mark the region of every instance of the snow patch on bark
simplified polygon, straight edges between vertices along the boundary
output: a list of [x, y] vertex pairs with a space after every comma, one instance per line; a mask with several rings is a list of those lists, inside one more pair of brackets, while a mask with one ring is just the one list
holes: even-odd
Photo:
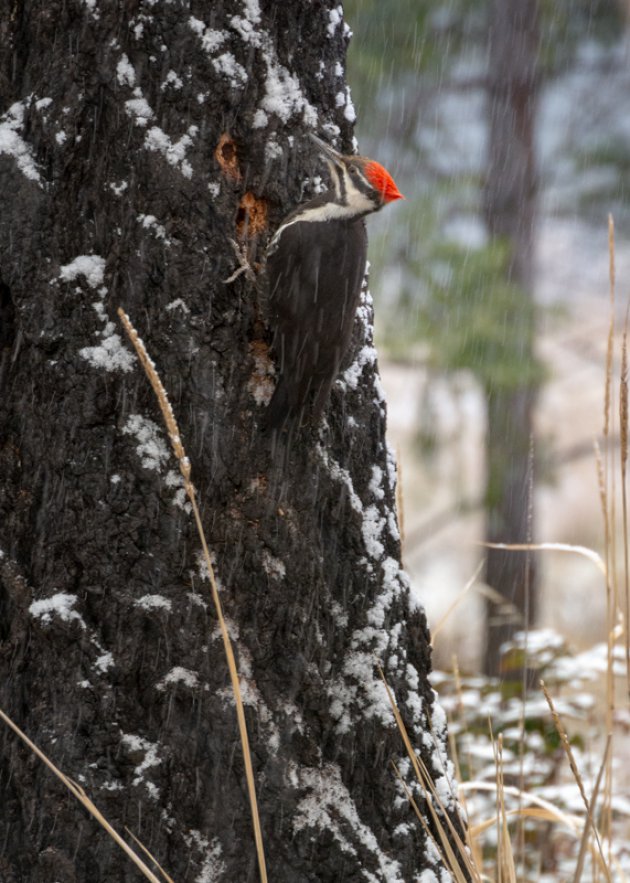
[[93, 254], [79, 256], [69, 263], [60, 267], [59, 279], [66, 282], [71, 282], [82, 276], [89, 287], [97, 289], [101, 299], [92, 304], [103, 326], [96, 334], [101, 337], [101, 341], [97, 346], [83, 347], [78, 354], [90, 363], [93, 367], [111, 372], [119, 370], [126, 372], [131, 371], [136, 358], [124, 345], [120, 336], [115, 330], [116, 326], [108, 318], [102, 299], [108, 291], [103, 285], [105, 261], [102, 257]]
[[170, 87], [176, 90], [181, 90], [183, 87], [183, 80], [179, 77], [175, 71], [171, 69], [167, 74], [165, 78], [160, 87], [161, 91], [165, 91], [166, 88]]
[[262, 564], [264, 569], [268, 576], [275, 579], [284, 579], [286, 575], [286, 568], [283, 562], [273, 556], [265, 549], [262, 554]]
[[41, 178], [36, 166], [31, 147], [24, 141], [19, 132], [24, 123], [25, 105], [29, 103], [30, 99], [25, 102], [15, 102], [0, 118], [0, 155], [4, 154], [11, 157], [15, 160], [19, 170], [30, 180], [37, 182], [41, 185]]
[[[186, 178], [192, 178], [192, 168], [186, 157], [187, 150], [192, 146], [193, 140], [198, 133], [198, 126], [191, 125], [183, 136], [175, 142], [158, 126], [152, 126], [147, 132], [143, 145], [145, 149], [162, 154], [170, 165], [179, 169]], [[140, 87], [134, 87], [133, 92], [134, 97], [125, 101], [125, 111], [133, 120], [135, 125], [141, 128], [146, 128], [149, 122], [155, 117], [155, 113], [144, 96]], [[117, 67], [117, 75], [120, 82], [132, 86], [127, 57], [123, 55]], [[177, 90], [184, 84], [175, 72], [170, 70], [163, 85], [170, 85]], [[224, 59], [223, 64], [229, 67], [229, 60]], [[135, 72], [133, 72], [133, 82], [135, 82]]]
[[224, 76], [231, 81], [231, 85], [237, 88], [243, 87], [249, 78], [244, 67], [238, 62], [233, 54], [229, 52], [225, 52], [211, 61], [216, 72]]
[[94, 662], [94, 667], [102, 674], [106, 673], [109, 668], [113, 667], [114, 663], [113, 655], [109, 652], [105, 652], [100, 655]]
[[360, 870], [365, 880], [375, 883], [382, 881], [389, 883], [405, 883], [399, 862], [389, 857], [382, 851], [374, 834], [361, 820], [356, 806], [348, 790], [342, 781], [339, 767], [334, 764], [328, 764], [322, 768], [293, 767], [292, 772], [298, 783], [298, 787], [308, 792], [298, 803], [293, 821], [294, 830], [315, 829], [332, 835], [342, 851], [355, 856], [361, 851], [373, 855], [378, 867], [378, 877], [363, 866]]
[[29, 608], [29, 613], [35, 618], [41, 620], [42, 624], [46, 625], [50, 624], [55, 616], [59, 617], [62, 621], [67, 622], [78, 621], [82, 629], [86, 629], [86, 625], [80, 614], [73, 609], [78, 599], [77, 596], [66, 593], [60, 592], [48, 598], [32, 602]]
[[167, 312], [171, 312], [177, 309], [179, 309], [186, 315], [190, 314], [190, 309], [186, 304], [181, 298], [177, 298], [166, 305], [165, 309]]
[[[92, 303], [92, 305], [104, 327], [95, 333], [101, 337], [101, 342], [97, 345], [82, 348], [79, 352], [80, 356], [88, 361], [93, 367], [110, 372], [120, 370], [126, 373], [132, 370], [136, 359], [135, 355], [125, 347], [120, 336], [115, 330], [116, 326], [109, 320], [103, 303], [101, 299]], [[108, 290], [102, 286], [98, 291], [102, 299]], [[94, 287], [93, 282], [86, 276], [88, 283]], [[84, 272], [80, 268], [77, 272]], [[76, 259], [74, 263], [81, 259]]]
[[[300, 116], [305, 124], [311, 128], [317, 128], [317, 112], [303, 94], [300, 83], [296, 75], [290, 73], [288, 69], [278, 62], [275, 49], [268, 38], [263, 49], [263, 57], [267, 70], [267, 77], [265, 83], [265, 94], [262, 100], [260, 109], [265, 116], [275, 114], [283, 123], [287, 123], [292, 116]], [[262, 122], [262, 117], [258, 117], [258, 122]]]
[[165, 486], [175, 490], [171, 504], [177, 507], [188, 513], [192, 512], [192, 507], [188, 499], [182, 474], [178, 471], [173, 470], [169, 470], [165, 477]]
[[368, 488], [377, 500], [383, 500], [385, 495], [385, 491], [382, 485], [383, 483], [383, 470], [377, 465], [372, 465], [372, 476]]
[[[368, 488], [370, 499], [364, 504], [354, 488], [350, 474], [335, 462], [326, 450], [320, 446], [317, 451], [331, 478], [342, 483], [347, 489], [350, 506], [361, 518], [361, 532], [367, 557], [363, 559], [363, 565], [372, 579], [379, 579], [378, 589], [372, 604], [366, 611], [366, 626], [353, 632], [349, 651], [344, 658], [340, 675], [329, 685], [330, 713], [336, 719], [338, 732], [342, 734], [351, 731], [354, 715], [357, 711], [366, 718], [377, 718], [387, 727], [394, 725], [394, 718], [384, 684], [375, 671], [375, 660], [379, 660], [390, 671], [396, 671], [407, 663], [405, 646], [397, 646], [402, 623], [387, 624], [387, 616], [397, 598], [409, 594], [409, 581], [395, 558], [385, 555], [385, 546], [382, 540], [384, 530], [392, 520], [395, 527], [395, 515], [384, 506], [385, 492], [383, 485], [385, 475], [380, 465], [373, 466]], [[422, 701], [410, 683], [409, 707], [416, 715], [414, 731], [422, 733]]]
[[350, 86], [346, 86], [345, 89], [346, 97], [344, 113], [344, 117], [351, 123], [354, 123], [356, 120], [356, 113], [351, 96]]
[[159, 789], [151, 782], [145, 781], [145, 775], [148, 770], [163, 763], [158, 754], [158, 743], [152, 743], [140, 736], [135, 734], [123, 734], [121, 741], [126, 749], [135, 754], [142, 752], [144, 756], [143, 760], [135, 767], [134, 772], [135, 777], [131, 784], [135, 786], [144, 783], [151, 797], [155, 799], [159, 796]]
[[130, 87], [135, 87], [136, 77], [135, 70], [129, 61], [127, 56], [124, 52], [118, 63], [116, 68], [117, 80], [120, 85], [126, 85]]
[[97, 21], [100, 19], [100, 11], [96, 2], [96, 0], [82, 0], [83, 4], [91, 15], [94, 20]]
[[376, 364], [377, 358], [377, 351], [373, 345], [367, 344], [360, 349], [353, 363], [346, 370], [342, 376], [342, 381], [352, 390], [356, 389], [365, 368], [371, 368]]
[[219, 883], [223, 878], [226, 868], [225, 863], [220, 859], [223, 851], [220, 843], [217, 838], [214, 838], [211, 843], [197, 830], [191, 829], [187, 835], [184, 835], [184, 841], [188, 847], [195, 846], [202, 855], [202, 862], [201, 871], [195, 879], [195, 883]]
[[425, 747], [431, 754], [431, 761], [434, 772], [434, 784], [442, 805], [448, 810], [454, 812], [458, 811], [457, 787], [455, 781], [455, 771], [453, 763], [448, 756], [447, 745], [447, 717], [442, 707], [439, 703], [437, 693], [433, 691], [433, 700], [430, 722], [430, 729], [422, 734], [422, 740]]
[[191, 689], [198, 687], [199, 684], [198, 673], [178, 666], [171, 669], [160, 681], [157, 685], [157, 690], [164, 691], [170, 685], [182, 684]]
[[344, 484], [348, 492], [348, 499], [353, 510], [359, 514], [363, 514], [363, 506], [359, 498], [354, 489], [351, 477], [348, 471], [339, 465], [322, 446], [317, 446], [317, 452], [332, 478]]
[[104, 279], [105, 259], [100, 256], [92, 254], [93, 255], [81, 255], [77, 257], [69, 263], [60, 267], [59, 278], [64, 281], [68, 282], [74, 280], [82, 275], [90, 288], [96, 289], [103, 284]]
[[[280, 746], [280, 733], [269, 708], [262, 696], [253, 677], [253, 671], [251, 657], [249, 649], [230, 633], [233, 643], [237, 644], [239, 664], [240, 687], [243, 704], [256, 709], [257, 717], [260, 725], [267, 730], [266, 737], [266, 744], [272, 754], [276, 754]], [[234, 694], [231, 687], [217, 691], [217, 695], [231, 705], [235, 706]], [[226, 618], [226, 625], [229, 631], [229, 622]]]
[[329, 21], [327, 27], [327, 31], [330, 38], [334, 37], [336, 32], [343, 20], [343, 9], [342, 5], [340, 5], [329, 11]]
[[[202, 49], [210, 58], [212, 65], [216, 72], [226, 77], [234, 87], [242, 88], [248, 80], [247, 72], [244, 67], [237, 62], [233, 54], [227, 51], [218, 56], [214, 56], [227, 40], [228, 36], [225, 32], [214, 30], [206, 26], [204, 22], [192, 16], [188, 20], [188, 25], [200, 39]], [[244, 38], [253, 31], [252, 24], [245, 19], [236, 16], [231, 19], [232, 27], [237, 27]]]
[[[274, 115], [286, 124], [294, 116], [300, 118], [309, 128], [316, 128], [318, 119], [316, 110], [303, 93], [299, 79], [279, 62], [275, 45], [269, 34], [260, 27], [261, 13], [258, 0], [246, 0], [243, 5], [244, 16], [233, 16], [229, 21], [231, 28], [244, 42], [260, 52], [267, 71], [264, 87], [264, 95], [251, 123], [254, 128], [262, 128], [269, 124], [269, 116]], [[189, 26], [199, 38], [203, 49], [210, 57], [213, 66], [217, 72], [227, 77], [236, 89], [244, 86], [248, 78], [247, 72], [228, 51], [215, 58], [216, 53], [228, 38], [228, 34], [210, 29], [203, 21], [191, 16], [188, 21]]]
[[161, 241], [168, 246], [172, 244], [172, 240], [167, 235], [165, 227], [159, 223], [156, 217], [152, 215], [147, 215], [141, 213], [137, 215], [137, 219], [143, 228], [150, 231], [154, 234], [155, 238]]
[[170, 165], [179, 169], [185, 178], [192, 178], [192, 168], [186, 157], [186, 153], [193, 143], [193, 139], [198, 133], [198, 126], [191, 125], [183, 136], [175, 143], [161, 128], [154, 126], [148, 131], [143, 146], [148, 150], [162, 154]]
[[148, 122], [154, 117], [154, 113], [147, 101], [143, 96], [140, 88], [135, 88], [134, 93], [135, 97], [125, 101], [125, 109], [128, 116], [132, 117], [136, 126], [145, 128]]
[[126, 373], [132, 370], [135, 356], [126, 349], [119, 334], [115, 333], [103, 339], [102, 343], [96, 346], [85, 347], [79, 351], [79, 355], [90, 363], [93, 367], [111, 372], [120, 370]]
[[384, 552], [384, 545], [379, 539], [385, 526], [385, 518], [380, 514], [378, 509], [375, 505], [371, 505], [363, 512], [362, 533], [365, 547], [367, 552], [370, 557], [376, 560], [380, 560]]
[[223, 32], [215, 30], [208, 27], [200, 20], [193, 16], [191, 16], [188, 21], [189, 26], [200, 39], [203, 50], [208, 54], [211, 54], [219, 49], [226, 40], [228, 36]]
[[135, 601], [135, 605], [145, 610], [152, 610], [163, 609], [169, 612], [172, 610], [172, 602], [168, 599], [158, 594], [146, 594]]
[[140, 459], [144, 468], [160, 472], [169, 459], [169, 451], [162, 437], [162, 432], [156, 423], [150, 419], [138, 414], [134, 414], [129, 416], [122, 430], [123, 434], [134, 436], [137, 441], [136, 452]]

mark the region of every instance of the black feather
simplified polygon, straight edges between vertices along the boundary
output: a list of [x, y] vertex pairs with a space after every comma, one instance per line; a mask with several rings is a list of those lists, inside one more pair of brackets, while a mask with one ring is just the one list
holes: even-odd
[[327, 201], [319, 197], [288, 218], [269, 252], [267, 265], [270, 323], [273, 330], [273, 350], [277, 364], [278, 383], [264, 422], [268, 428], [278, 428], [287, 420], [294, 423], [304, 419], [317, 419], [326, 405], [332, 385], [338, 375], [341, 363], [349, 347], [366, 264], [367, 240], [364, 221], [360, 218], [313, 221], [300, 220], [300, 215], [315, 205], [322, 205]]

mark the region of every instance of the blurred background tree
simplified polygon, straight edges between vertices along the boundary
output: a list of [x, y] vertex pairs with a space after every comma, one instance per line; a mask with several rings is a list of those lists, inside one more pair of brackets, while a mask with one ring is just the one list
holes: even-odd
[[[536, 331], [539, 319], [534, 293], [534, 269], [539, 181], [536, 120], [540, 87], [566, 72], [586, 43], [612, 44], [623, 33], [627, 8], [621, 0], [498, 0], [487, 5], [468, 0], [349, 0], [344, 7], [355, 34], [349, 52], [349, 78], [358, 112], [357, 130], [363, 152], [384, 159], [411, 198], [405, 216], [383, 219], [388, 235], [374, 236], [371, 249], [382, 347], [393, 358], [420, 358], [434, 375], [467, 371], [474, 376], [486, 403], [485, 541], [492, 543], [526, 543], [535, 537], [533, 459], [536, 452], [533, 430], [535, 403], [545, 372], [536, 354]], [[483, 668], [492, 675], [500, 672], [500, 647], [518, 629], [531, 624], [536, 614], [537, 572], [532, 554], [488, 549], [484, 581], [499, 594], [486, 603]], [[564, 163], [592, 171], [615, 166], [614, 185], [605, 174], [597, 196], [616, 199], [629, 167], [623, 139], [596, 138], [578, 153], [568, 137], [561, 147]], [[432, 429], [421, 425], [419, 434], [428, 439]]]

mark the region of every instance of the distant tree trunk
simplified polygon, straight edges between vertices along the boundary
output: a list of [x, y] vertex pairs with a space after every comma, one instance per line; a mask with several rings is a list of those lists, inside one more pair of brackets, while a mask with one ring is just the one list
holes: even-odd
[[[484, 199], [485, 219], [491, 238], [507, 242], [509, 249], [508, 279], [520, 287], [523, 298], [533, 299], [533, 262], [537, 188], [534, 134], [537, 100], [538, 30], [538, 0], [496, 0], [491, 5], [488, 89], [489, 150]], [[491, 543], [526, 543], [530, 538], [530, 446], [532, 434], [532, 415], [536, 392], [529, 370], [534, 358], [533, 349], [534, 335], [533, 320], [507, 316], [505, 322], [522, 321], [522, 349], [515, 356], [525, 366], [523, 384], [508, 387], [498, 385], [488, 388], [488, 422], [487, 443], [488, 471], [486, 540]], [[484, 666], [488, 674], [499, 674], [500, 647], [515, 631], [529, 624], [535, 614], [536, 576], [532, 554], [488, 549], [485, 581], [504, 598], [506, 603], [487, 602], [487, 616]], [[522, 315], [533, 316], [533, 311], [523, 311]]]
[[[233, 702], [198, 545], [152, 393], [114, 318], [119, 303], [129, 313], [157, 364], [182, 427], [242, 673], [270, 879], [278, 883], [355, 880], [411, 881], [441, 866], [389, 765], [405, 755], [375, 664], [380, 660], [409, 729], [456, 821], [444, 720], [428, 681], [430, 651], [424, 613], [410, 605], [395, 516], [395, 466], [385, 441], [385, 410], [372, 343], [372, 305], [365, 294], [349, 369], [334, 389], [326, 425], [301, 431], [286, 463], [277, 463], [257, 424], [273, 384], [263, 306], [245, 275], [225, 285], [237, 265], [229, 237], [238, 238], [257, 267], [270, 234], [323, 168], [305, 135], [315, 129], [350, 147], [353, 115], [341, 71], [348, 37], [337, 2], [168, 2], [93, 0], [22, 0], [0, 10], [0, 320], [0, 705], [63, 770], [81, 784], [119, 830], [129, 826], [177, 881], [250, 881], [258, 878]], [[138, 871], [9, 730], [0, 730], [0, 879], [35, 883], [138, 880]]]

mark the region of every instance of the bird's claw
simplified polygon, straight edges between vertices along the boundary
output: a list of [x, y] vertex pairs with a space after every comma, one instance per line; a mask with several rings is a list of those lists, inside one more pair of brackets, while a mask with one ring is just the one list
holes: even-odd
[[227, 279], [223, 280], [225, 284], [231, 284], [244, 273], [247, 279], [254, 285], [256, 282], [256, 275], [249, 261], [247, 253], [247, 246], [244, 244], [240, 244], [235, 240], [230, 238], [229, 241], [232, 246], [239, 264], [237, 268]]

